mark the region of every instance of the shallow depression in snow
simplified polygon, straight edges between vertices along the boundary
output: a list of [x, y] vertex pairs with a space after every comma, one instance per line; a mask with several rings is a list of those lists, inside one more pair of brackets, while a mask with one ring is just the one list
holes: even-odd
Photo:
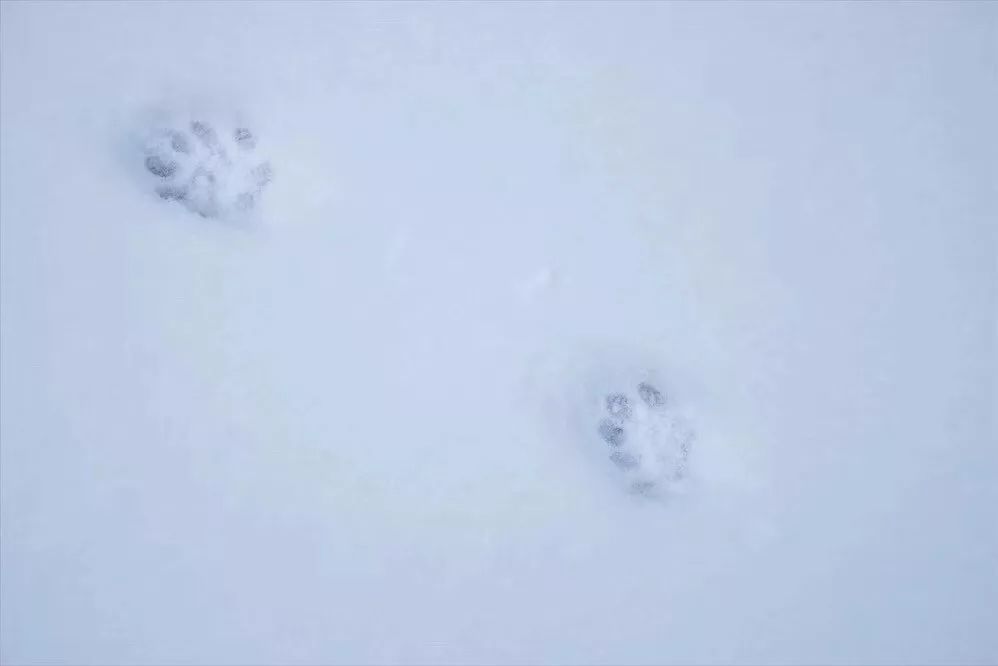
[[219, 115], [173, 113], [160, 115], [155, 124], [146, 131], [143, 141], [144, 165], [156, 194], [164, 200], [177, 202], [202, 217], [231, 217], [251, 213], [264, 189], [273, 180], [273, 170], [269, 161], [259, 156], [258, 147], [259, 139], [250, 128]]

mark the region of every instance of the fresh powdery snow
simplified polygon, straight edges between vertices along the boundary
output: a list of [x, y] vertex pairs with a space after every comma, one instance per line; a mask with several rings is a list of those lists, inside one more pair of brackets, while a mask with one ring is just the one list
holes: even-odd
[[702, 663], [981, 664], [998, 662], [998, 394], [998, 169], [998, 3], [663, 3], [9, 2], [0, 6], [0, 664], [635, 664]]

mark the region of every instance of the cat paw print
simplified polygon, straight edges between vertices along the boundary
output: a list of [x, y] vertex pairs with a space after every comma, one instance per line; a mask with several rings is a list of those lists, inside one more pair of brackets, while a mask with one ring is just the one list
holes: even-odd
[[270, 162], [257, 156], [257, 138], [249, 128], [241, 126], [225, 126], [194, 118], [184, 126], [164, 128], [156, 131], [146, 145], [144, 165], [154, 182], [153, 189], [162, 199], [179, 202], [191, 211], [205, 217], [221, 217], [250, 210], [256, 205], [263, 189], [272, 181], [273, 175]]
[[640, 495], [660, 496], [679, 485], [687, 475], [690, 453], [694, 437], [692, 429], [670, 406], [664, 393], [650, 382], [640, 382], [633, 387], [606, 395], [602, 407], [602, 416], [595, 429], [608, 450], [608, 459], [624, 478], [630, 491]]

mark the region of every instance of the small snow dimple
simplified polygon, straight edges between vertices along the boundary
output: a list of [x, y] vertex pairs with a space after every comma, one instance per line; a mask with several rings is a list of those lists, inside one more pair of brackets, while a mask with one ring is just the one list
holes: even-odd
[[189, 154], [191, 151], [190, 143], [186, 136], [177, 132], [171, 132], [171, 146], [174, 151], [185, 154]]
[[206, 123], [199, 120], [195, 120], [190, 124], [191, 131], [204, 145], [210, 148], [216, 147], [218, 143], [218, 136], [214, 129]]
[[630, 417], [631, 412], [628, 399], [624, 394], [616, 393], [607, 397], [606, 402], [606, 406], [607, 410], [611, 416], [626, 420]]
[[653, 386], [645, 382], [641, 382], [638, 386], [638, 391], [640, 396], [644, 403], [650, 407], [660, 407], [665, 404], [665, 400], [661, 392]]
[[256, 141], [254, 136], [247, 128], [239, 127], [234, 131], [234, 139], [239, 147], [246, 150], [250, 150], [256, 147]]
[[165, 186], [157, 188], [157, 192], [160, 197], [165, 200], [175, 200], [179, 201], [184, 199], [186, 196], [186, 191], [180, 188], [169, 186]]
[[615, 463], [619, 467], [624, 470], [631, 470], [635, 468], [639, 465], [639, 461], [633, 454], [619, 451], [615, 451], [610, 454], [609, 459]]
[[618, 446], [623, 445], [625, 433], [624, 429], [609, 419], [604, 419], [599, 426], [599, 431], [602, 439], [612, 446]]
[[156, 155], [146, 157], [145, 164], [147, 169], [156, 176], [163, 178], [168, 178], [176, 172], [178, 164], [174, 161], [167, 161]]
[[271, 182], [273, 177], [272, 172], [272, 168], [268, 162], [264, 162], [252, 169], [251, 174], [256, 185], [261, 187]]

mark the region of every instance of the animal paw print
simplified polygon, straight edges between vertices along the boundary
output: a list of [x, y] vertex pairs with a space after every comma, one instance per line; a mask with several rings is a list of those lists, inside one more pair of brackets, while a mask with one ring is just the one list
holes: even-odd
[[154, 190], [162, 199], [176, 201], [203, 217], [219, 217], [252, 209], [256, 204], [264, 187], [271, 182], [273, 175], [270, 163], [256, 156], [257, 138], [248, 128], [215, 126], [204, 120], [194, 119], [185, 127], [163, 129], [156, 132], [146, 146], [145, 168], [155, 179]]
[[676, 485], [686, 477], [688, 464], [694, 433], [678, 415], [672, 413], [664, 394], [650, 382], [639, 382], [633, 391], [617, 392], [606, 395], [603, 406], [604, 417], [598, 422], [597, 433], [610, 450], [608, 458], [626, 479], [631, 491], [637, 494], [652, 496], [660, 495]]

